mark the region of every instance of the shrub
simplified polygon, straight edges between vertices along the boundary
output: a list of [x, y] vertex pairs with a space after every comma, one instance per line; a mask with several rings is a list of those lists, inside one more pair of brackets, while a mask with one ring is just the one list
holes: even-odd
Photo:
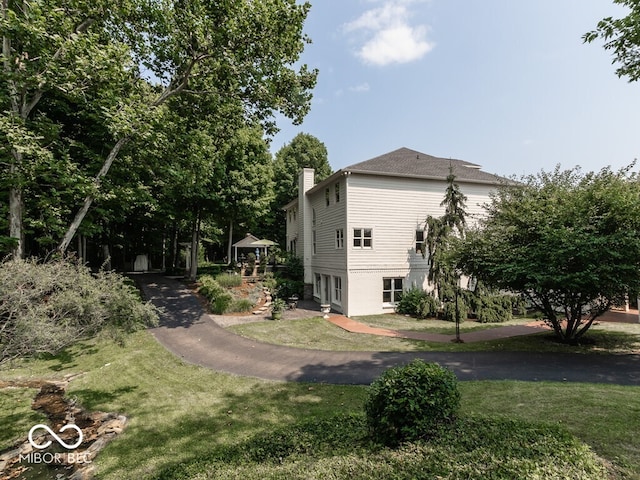
[[273, 273], [269, 272], [264, 275], [263, 285], [266, 288], [271, 292], [273, 292], [277, 289], [278, 282]]
[[242, 276], [237, 275], [225, 273], [219, 275], [215, 277], [215, 279], [221, 287], [225, 288], [229, 288], [238, 287], [242, 285]]
[[125, 334], [157, 323], [159, 311], [149, 303], [142, 302], [138, 291], [123, 277], [113, 272], [100, 272], [94, 276], [87, 267], [74, 261], [59, 259], [41, 264], [35, 260], [13, 260], [0, 263], [0, 363], [13, 358], [30, 356], [42, 353], [54, 354], [79, 340], [90, 338], [101, 332], [107, 333], [111, 338], [122, 342]]
[[478, 323], [498, 323], [507, 321], [512, 319], [512, 304], [510, 298], [506, 295], [494, 295], [481, 297], [476, 311]]
[[[443, 312], [443, 319], [447, 321], [456, 322], [456, 304], [455, 300], [444, 303]], [[458, 309], [460, 313], [460, 322], [464, 322], [468, 316], [468, 308], [462, 296], [458, 297]]]
[[227, 312], [236, 313], [248, 312], [252, 310], [254, 306], [254, 303], [247, 299], [237, 299], [232, 301], [227, 310]]
[[396, 309], [398, 313], [404, 314], [423, 319], [437, 314], [437, 301], [434, 296], [419, 288], [414, 287], [409, 290], [404, 292], [403, 293]]
[[233, 301], [233, 297], [227, 293], [221, 293], [214, 299], [211, 308], [214, 314], [221, 315], [228, 312]]
[[277, 293], [276, 291], [277, 297], [284, 299], [288, 298], [294, 295], [298, 295], [301, 299], [304, 293], [304, 282], [299, 281], [285, 280], [281, 280], [278, 282]]
[[286, 277], [294, 281], [304, 282], [304, 267], [303, 262], [301, 258], [292, 254], [289, 254], [286, 259], [285, 263], [286, 269]]
[[374, 440], [393, 447], [404, 441], [412, 441], [428, 437], [434, 433], [439, 426], [453, 421], [459, 408], [460, 400], [456, 376], [450, 371], [434, 363], [426, 363], [418, 359], [404, 366], [390, 368], [371, 384], [365, 404], [365, 410], [369, 430]]
[[225, 291], [215, 278], [210, 275], [203, 275], [199, 277], [200, 286], [198, 290], [200, 294], [207, 298], [212, 303], [215, 299], [217, 297]]

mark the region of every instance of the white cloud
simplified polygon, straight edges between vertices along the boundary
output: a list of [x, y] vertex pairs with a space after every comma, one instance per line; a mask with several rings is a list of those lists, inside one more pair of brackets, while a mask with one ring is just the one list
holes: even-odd
[[365, 82], [365, 83], [351, 87], [348, 88], [351, 92], [362, 93], [367, 92], [371, 89], [370, 88], [369, 84]]
[[357, 49], [356, 55], [368, 64], [383, 66], [395, 63], [406, 63], [420, 59], [433, 48], [434, 44], [427, 40], [427, 27], [423, 25], [411, 26], [409, 22], [411, 14], [407, 6], [411, 3], [411, 0], [385, 0], [382, 6], [368, 10], [355, 20], [344, 25], [345, 32], [350, 33], [361, 32], [364, 36], [364, 42], [361, 47]]

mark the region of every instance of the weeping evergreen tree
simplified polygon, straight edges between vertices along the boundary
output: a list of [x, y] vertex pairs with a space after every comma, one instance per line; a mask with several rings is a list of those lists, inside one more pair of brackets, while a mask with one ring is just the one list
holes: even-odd
[[447, 304], [455, 301], [455, 290], [458, 280], [452, 256], [452, 245], [456, 238], [464, 238], [467, 213], [465, 209], [467, 197], [461, 192], [459, 185], [455, 182], [456, 177], [451, 166], [450, 166], [444, 198], [440, 205], [445, 207], [444, 215], [439, 217], [428, 216], [426, 220], [426, 226], [425, 247], [422, 251], [424, 257], [429, 259], [428, 281], [434, 285], [436, 298], [445, 305], [445, 314], [447, 310]]

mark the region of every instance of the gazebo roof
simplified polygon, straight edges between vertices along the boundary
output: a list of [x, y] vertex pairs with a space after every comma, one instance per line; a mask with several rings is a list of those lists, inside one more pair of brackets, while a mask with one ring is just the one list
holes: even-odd
[[251, 244], [254, 242], [258, 241], [259, 239], [248, 232], [245, 237], [239, 241], [233, 244], [232, 246], [238, 248], [255, 248], [256, 246]]

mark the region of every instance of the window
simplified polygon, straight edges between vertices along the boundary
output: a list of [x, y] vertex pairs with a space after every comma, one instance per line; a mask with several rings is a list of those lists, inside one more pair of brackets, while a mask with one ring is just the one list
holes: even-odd
[[330, 204], [330, 189], [328, 186], [325, 191], [325, 202], [326, 206], [329, 206]]
[[368, 228], [369, 229], [363, 228], [362, 229], [358, 228], [359, 229], [354, 229], [353, 238], [353, 246], [356, 248], [372, 248], [372, 229]]
[[416, 253], [420, 252], [421, 253], [423, 252], [424, 244], [424, 230], [416, 230], [416, 243], [415, 247]]
[[316, 273], [315, 276], [314, 291], [314, 295], [318, 297], [322, 296], [321, 295], [321, 275]]
[[383, 303], [395, 303], [399, 301], [403, 290], [403, 278], [383, 278]]
[[340, 202], [340, 182], [337, 182], [335, 185], [335, 202], [338, 203]]
[[342, 281], [341, 277], [335, 276], [333, 277], [334, 287], [334, 292], [333, 301], [337, 303], [341, 303], [342, 299]]
[[312, 209], [312, 225], [315, 229], [316, 223], [316, 210], [314, 209]]
[[337, 231], [336, 229], [335, 248], [338, 249], [343, 249], [344, 247], [344, 230], [342, 229], [338, 229]]
[[312, 235], [312, 250], [314, 256], [317, 252], [317, 237], [316, 232], [317, 231], [313, 230]]

